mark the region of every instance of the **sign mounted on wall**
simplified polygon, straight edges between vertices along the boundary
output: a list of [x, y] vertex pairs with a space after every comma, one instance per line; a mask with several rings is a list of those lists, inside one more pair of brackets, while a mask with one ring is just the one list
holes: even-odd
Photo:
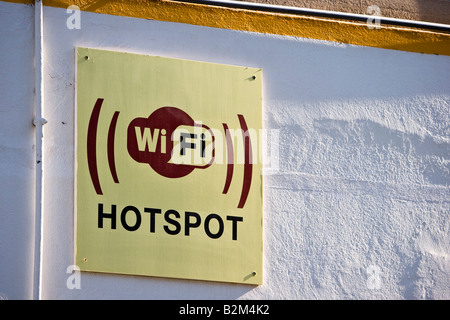
[[251, 68], [82, 48], [77, 48], [76, 201], [76, 264], [84, 271], [129, 274], [255, 284], [262, 284], [262, 184], [261, 167], [262, 93], [262, 69]]

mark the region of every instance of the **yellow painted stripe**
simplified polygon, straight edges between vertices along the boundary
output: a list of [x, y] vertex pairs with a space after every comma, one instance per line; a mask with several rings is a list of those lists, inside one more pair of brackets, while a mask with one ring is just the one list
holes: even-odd
[[35, 1], [33, 0], [2, 0], [0, 1], [7, 2], [15, 3], [30, 4], [34, 4]]
[[[450, 34], [437, 32], [388, 26], [383, 26], [379, 29], [368, 29], [366, 24], [337, 20], [253, 11], [184, 3], [162, 0], [99, 0], [95, 1], [83, 0], [43, 0], [46, 6], [66, 8], [70, 5], [77, 5], [81, 10], [114, 15], [190, 24], [218, 28], [292, 36], [332, 41], [365, 46], [431, 54], [450, 55]], [[30, 1], [22, 0], [25, 4]], [[16, 2], [20, 0], [11, 0]]]

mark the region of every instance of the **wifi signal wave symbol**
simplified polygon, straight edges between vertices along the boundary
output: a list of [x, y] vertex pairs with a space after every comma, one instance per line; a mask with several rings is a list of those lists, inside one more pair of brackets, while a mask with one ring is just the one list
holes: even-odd
[[[138, 162], [147, 163], [159, 174], [168, 178], [178, 178], [189, 174], [196, 168], [204, 169], [210, 166], [214, 158], [214, 142], [212, 153], [212, 160], [209, 164], [202, 166], [169, 163], [171, 152], [173, 148], [173, 142], [170, 138], [160, 142], [160, 147], [152, 151], [146, 149], [142, 150], [137, 150], [137, 128], [141, 126], [142, 132], [147, 128], [154, 128], [155, 123], [163, 127], [164, 133], [167, 137], [171, 137], [174, 130], [181, 125], [195, 125], [193, 119], [186, 113], [180, 109], [173, 107], [162, 107], [153, 112], [148, 118], [135, 118], [128, 127], [127, 138], [127, 146], [129, 155]], [[87, 136], [87, 159], [89, 172], [95, 191], [98, 195], [103, 195], [98, 173], [97, 152], [97, 137], [100, 114], [104, 99], [98, 98], [93, 108], [88, 125]], [[242, 134], [244, 153], [243, 180], [241, 193], [237, 208], [243, 208], [247, 200], [251, 187], [253, 167], [252, 143], [247, 124], [243, 115], [237, 114]], [[119, 183], [115, 161], [115, 144], [116, 128], [120, 112], [115, 111], [110, 122], [107, 137], [107, 156], [109, 169], [114, 182]], [[226, 144], [226, 162], [227, 168], [225, 181], [222, 194], [227, 194], [230, 188], [234, 171], [234, 161], [235, 151], [229, 126], [222, 122]], [[192, 148], [194, 144], [185, 142], [185, 145]], [[204, 130], [212, 132], [207, 126], [203, 125]]]

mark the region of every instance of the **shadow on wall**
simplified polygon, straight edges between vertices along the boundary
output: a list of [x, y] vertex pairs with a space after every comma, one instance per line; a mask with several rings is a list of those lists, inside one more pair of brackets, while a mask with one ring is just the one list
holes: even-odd
[[[81, 272], [80, 279], [80, 290], [68, 290], [70, 299], [133, 299], [137, 300], [144, 299], [186, 299], [199, 300], [219, 299], [237, 299], [249, 292], [258, 287], [251, 285], [245, 285], [216, 282], [169, 278], [152, 277], [128, 275], [116, 274], [107, 274], [92, 272]], [[112, 280], [116, 288], [133, 288], [133, 290], [110, 290], [108, 282]], [[98, 283], [105, 284], [105, 286], [99, 286]]]
[[448, 160], [450, 159], [450, 144], [446, 142], [439, 142], [430, 135], [423, 137], [419, 135], [390, 129], [380, 124], [370, 120], [359, 120], [351, 121], [328, 119], [321, 119], [313, 121], [313, 129], [305, 131], [298, 128], [291, 128], [282, 133], [280, 138], [286, 140], [281, 151], [286, 162], [281, 164], [281, 171], [295, 171], [338, 178], [394, 183], [403, 183], [428, 184], [446, 186], [450, 185], [450, 169]]
[[423, 176], [423, 181], [430, 184], [446, 186], [450, 184], [450, 166], [446, 163], [450, 158], [450, 144], [445, 142], [439, 143], [430, 136], [421, 137], [416, 134], [412, 134], [390, 129], [370, 120], [357, 120], [352, 122], [340, 120], [315, 120], [315, 127], [324, 134], [326, 134], [333, 138], [339, 145], [346, 144], [360, 144], [373, 150], [380, 155], [380, 159], [383, 160], [382, 154], [388, 162], [392, 161], [394, 157], [402, 157], [405, 164], [409, 164], [412, 170], [414, 166], [420, 171]]

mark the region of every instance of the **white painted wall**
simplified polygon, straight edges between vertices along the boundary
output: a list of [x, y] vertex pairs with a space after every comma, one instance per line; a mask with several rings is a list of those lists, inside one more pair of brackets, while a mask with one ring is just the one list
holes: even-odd
[[0, 1], [0, 299], [28, 299], [32, 297], [32, 289], [34, 234], [34, 172], [35, 164], [33, 115], [34, 63], [34, 7], [21, 4], [7, 4]]
[[[66, 29], [66, 10], [44, 7], [45, 81], [44, 117], [49, 121], [45, 126], [43, 277], [42, 298], [66, 299], [383, 299], [450, 299], [450, 218], [450, 166], [450, 57], [420, 54], [348, 45], [316, 40], [234, 31], [81, 12], [81, 30]], [[264, 177], [264, 284], [258, 287], [197, 281], [87, 273], [81, 273], [81, 289], [69, 290], [66, 285], [68, 266], [73, 264], [74, 114], [74, 49], [78, 46], [263, 68], [264, 76], [264, 126], [269, 129], [280, 129], [280, 173]], [[31, 135], [32, 78], [28, 77], [32, 69], [32, 32], [11, 27], [3, 18], [8, 10], [24, 19], [30, 19], [27, 6], [0, 2], [0, 25], [16, 31], [13, 37], [1, 30], [1, 62], [0, 174], [3, 179], [12, 175], [22, 182], [14, 191], [3, 180], [1, 185], [0, 290], [8, 298], [27, 298], [28, 276], [17, 281], [18, 276], [32, 273], [27, 264], [31, 259], [27, 247], [32, 239], [22, 239], [16, 233], [33, 229], [28, 225], [32, 212], [32, 146], [34, 139]], [[15, 222], [15, 230], [4, 226], [4, 220]], [[4, 80], [11, 75], [20, 85]], [[17, 50], [20, 42], [27, 50]], [[3, 39], [7, 39], [12, 44], [6, 47]], [[18, 282], [24, 289], [15, 289]]]

